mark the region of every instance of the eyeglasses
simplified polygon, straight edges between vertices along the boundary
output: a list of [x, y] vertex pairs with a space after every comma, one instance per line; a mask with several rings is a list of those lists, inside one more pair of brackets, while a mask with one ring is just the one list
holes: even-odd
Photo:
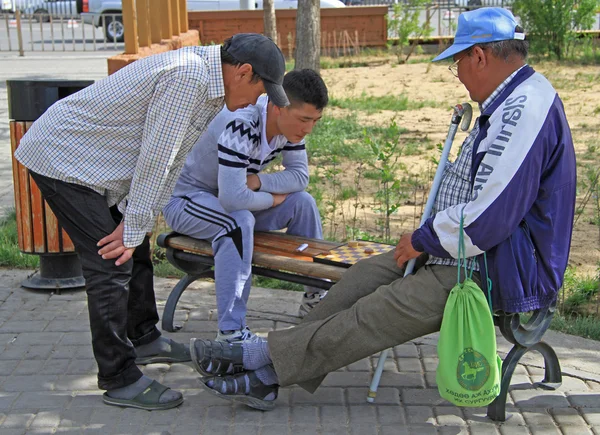
[[449, 71], [456, 77], [458, 77], [458, 66], [459, 62], [469, 55], [469, 53], [464, 54], [466, 55], [461, 56], [461, 58], [457, 60], [451, 65], [448, 68]]

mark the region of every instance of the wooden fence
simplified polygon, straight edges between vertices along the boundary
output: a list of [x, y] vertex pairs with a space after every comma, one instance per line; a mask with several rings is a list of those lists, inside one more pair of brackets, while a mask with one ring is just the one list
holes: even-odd
[[[387, 42], [387, 28], [386, 15], [388, 11], [388, 6], [369, 6], [367, 7], [354, 7], [321, 9], [321, 48], [342, 48], [348, 46], [352, 47], [358, 45], [362, 47], [385, 47]], [[227, 38], [237, 33], [246, 32], [264, 33], [263, 10], [243, 10], [239, 11], [216, 11], [188, 12], [188, 28], [198, 30], [202, 44], [220, 44]], [[291, 52], [295, 40], [296, 12], [294, 8], [284, 10], [276, 10], [276, 23], [278, 34], [278, 44], [286, 54]]]

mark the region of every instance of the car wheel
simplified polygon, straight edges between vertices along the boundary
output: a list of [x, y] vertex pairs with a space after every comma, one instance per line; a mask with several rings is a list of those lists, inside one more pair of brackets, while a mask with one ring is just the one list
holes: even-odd
[[124, 27], [122, 21], [122, 17], [118, 16], [104, 15], [104, 30], [106, 37], [107, 41], [111, 42], [113, 41], [120, 42], [124, 42]]
[[46, 23], [50, 21], [50, 18], [47, 10], [43, 9], [37, 9], [34, 11], [34, 15], [33, 17], [36, 22], [42, 22]]

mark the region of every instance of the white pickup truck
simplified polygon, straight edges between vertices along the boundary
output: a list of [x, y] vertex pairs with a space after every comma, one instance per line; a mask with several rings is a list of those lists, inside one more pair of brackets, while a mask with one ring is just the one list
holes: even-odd
[[[81, 15], [84, 22], [92, 24], [98, 27], [103, 27], [107, 40], [112, 41], [122, 42], [124, 35], [122, 20], [122, 9], [121, 0], [77, 0], [78, 11]], [[240, 10], [240, 0], [187, 0], [187, 11], [231, 10]], [[275, 9], [292, 9], [297, 8], [297, 0], [275, 0]], [[321, 8], [334, 8], [345, 7], [345, 4], [339, 0], [320, 0]], [[263, 0], [255, 0], [255, 9], [262, 9], [263, 5]]]

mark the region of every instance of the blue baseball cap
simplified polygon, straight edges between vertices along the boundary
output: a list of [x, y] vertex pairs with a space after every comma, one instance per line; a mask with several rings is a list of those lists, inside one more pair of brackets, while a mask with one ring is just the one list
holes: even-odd
[[518, 25], [512, 13], [506, 9], [494, 7], [486, 7], [463, 13], [459, 16], [457, 29], [453, 45], [432, 60], [434, 62], [448, 58], [477, 44], [484, 43], [507, 40], [525, 40], [525, 35], [521, 32], [514, 31]]

